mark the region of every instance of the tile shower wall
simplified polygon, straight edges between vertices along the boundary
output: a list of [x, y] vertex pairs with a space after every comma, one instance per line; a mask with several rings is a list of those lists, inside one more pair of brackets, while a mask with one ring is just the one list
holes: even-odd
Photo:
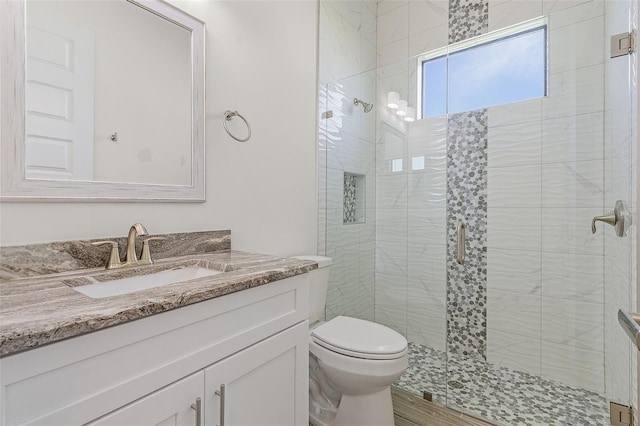
[[[375, 112], [364, 113], [362, 106], [353, 106], [354, 97], [375, 104], [376, 30], [376, 16], [375, 3], [367, 1], [324, 1], [320, 2], [320, 78], [319, 113], [332, 112], [332, 117], [320, 117], [318, 168], [319, 196], [318, 252], [333, 258], [326, 308], [327, 320], [341, 314], [373, 320], [374, 294], [375, 184]], [[361, 175], [364, 188], [357, 184]]]

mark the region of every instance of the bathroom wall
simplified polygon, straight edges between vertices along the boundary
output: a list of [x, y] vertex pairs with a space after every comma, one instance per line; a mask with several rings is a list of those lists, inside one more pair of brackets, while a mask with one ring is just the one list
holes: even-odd
[[[353, 105], [354, 97], [375, 105], [376, 65], [375, 47], [376, 41], [376, 13], [375, 2], [363, 0], [353, 1], [330, 1], [320, 0], [320, 56], [319, 112], [320, 116], [318, 154], [319, 167], [318, 171], [319, 193], [318, 253], [325, 254], [333, 259], [326, 308], [327, 319], [343, 314], [373, 321], [374, 291], [374, 248], [376, 211], [375, 196], [375, 109], [367, 114], [361, 105]], [[321, 117], [327, 111], [331, 111], [331, 117]]]
[[[316, 184], [316, 82], [317, 4], [313, 2], [245, 1], [171, 1], [207, 24], [206, 56], [206, 154], [206, 203], [0, 203], [0, 244], [5, 245], [124, 235], [133, 222], [143, 222], [151, 233], [163, 233], [231, 228], [234, 249], [285, 255], [315, 252], [317, 203]], [[244, 144], [233, 141], [223, 130], [221, 119], [226, 109], [237, 110], [249, 120], [253, 131], [252, 139]]]

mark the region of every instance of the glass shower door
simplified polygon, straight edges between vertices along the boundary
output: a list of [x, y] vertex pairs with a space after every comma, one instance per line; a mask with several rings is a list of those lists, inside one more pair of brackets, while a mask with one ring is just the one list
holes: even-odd
[[[636, 302], [635, 227], [623, 238], [616, 237], [613, 228], [602, 224], [594, 235], [591, 230], [591, 218], [610, 212], [618, 198], [636, 210], [634, 130], [637, 126], [632, 68], [636, 57], [609, 58], [609, 35], [630, 31], [633, 1], [548, 4], [541, 2], [545, 64], [544, 93], [501, 105], [486, 101], [487, 74], [499, 67], [533, 71], [537, 45], [531, 45], [524, 57], [513, 57], [508, 46], [482, 56], [482, 61], [467, 69], [463, 80], [456, 76], [455, 54], [474, 49], [467, 32], [461, 35], [451, 28], [447, 70], [446, 170], [447, 406], [506, 425], [549, 424], [609, 424], [609, 403], [636, 404], [636, 354], [617, 322], [617, 309], [635, 310]], [[488, 21], [476, 29], [476, 36], [502, 30], [491, 26], [493, 10], [488, 6]], [[486, 100], [483, 109], [474, 100], [466, 111], [456, 96]], [[502, 89], [513, 93], [518, 87], [501, 77]], [[532, 35], [535, 25], [521, 33]], [[459, 42], [466, 43], [461, 50], [453, 47]]]

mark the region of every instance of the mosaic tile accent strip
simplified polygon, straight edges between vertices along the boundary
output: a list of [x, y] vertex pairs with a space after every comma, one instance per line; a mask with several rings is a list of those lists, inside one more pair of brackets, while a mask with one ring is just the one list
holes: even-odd
[[[448, 120], [449, 138], [447, 169], [447, 324], [448, 328], [447, 347], [450, 353], [486, 359], [486, 339], [487, 263], [487, 173], [488, 114], [486, 109], [450, 115]], [[457, 264], [456, 256], [457, 224], [462, 221], [466, 226], [466, 259], [464, 265]]]
[[356, 194], [357, 196], [356, 189], [357, 187], [356, 176], [345, 173], [344, 176], [344, 190], [343, 213], [343, 220], [344, 224], [356, 223], [356, 207], [357, 201]]
[[[522, 426], [609, 425], [608, 401], [605, 397], [596, 393], [578, 388], [568, 386], [526, 373], [490, 364], [478, 359], [449, 354], [448, 360], [446, 353], [419, 344], [409, 343], [409, 366], [403, 376], [393, 384], [397, 387], [419, 395], [424, 391], [432, 392], [434, 402], [486, 419], [499, 425]], [[445, 373], [448, 368], [448, 378]]]
[[449, 43], [454, 43], [488, 32], [488, 0], [449, 0]]

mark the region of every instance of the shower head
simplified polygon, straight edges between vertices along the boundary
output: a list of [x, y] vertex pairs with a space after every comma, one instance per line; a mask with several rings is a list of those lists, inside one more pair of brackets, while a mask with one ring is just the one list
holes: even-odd
[[363, 107], [365, 113], [367, 113], [371, 111], [373, 107], [373, 104], [365, 102], [356, 98], [355, 97], [353, 102], [356, 106], [360, 103]]

